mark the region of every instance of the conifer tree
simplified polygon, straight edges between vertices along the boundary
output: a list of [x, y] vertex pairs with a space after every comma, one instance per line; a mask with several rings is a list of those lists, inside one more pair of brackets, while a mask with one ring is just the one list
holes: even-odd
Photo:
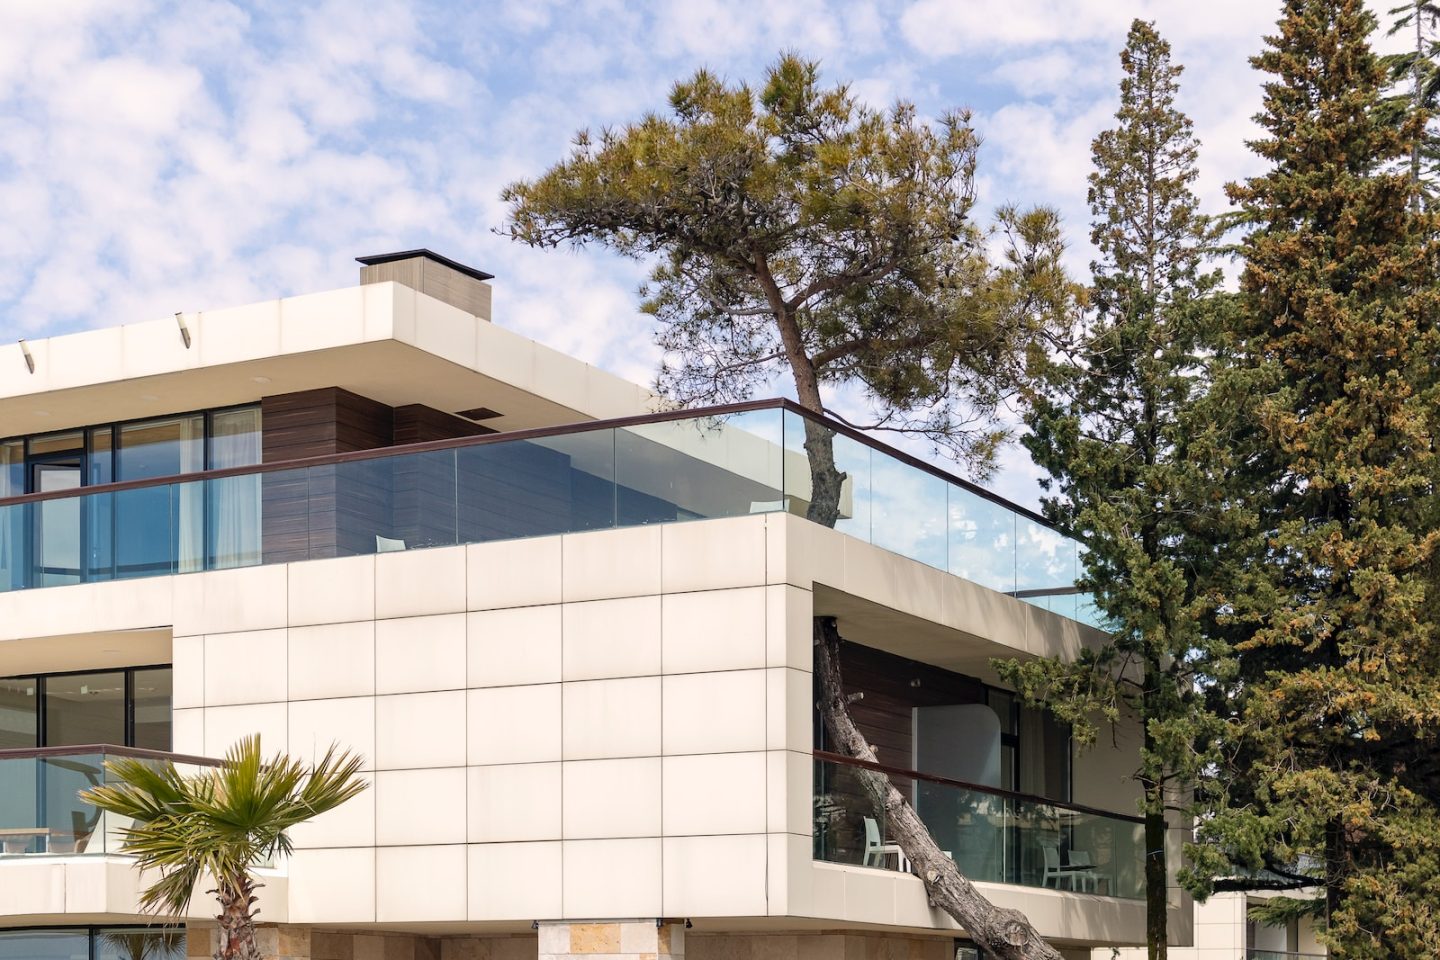
[[1273, 899], [1257, 918], [1279, 920], [1306, 910], [1325, 917], [1329, 945], [1341, 956], [1369, 960], [1433, 957], [1440, 935], [1440, 741], [1440, 639], [1436, 627], [1436, 357], [1439, 353], [1432, 224], [1415, 208], [1407, 161], [1415, 125], [1396, 128], [1377, 109], [1387, 77], [1366, 41], [1375, 24], [1360, 0], [1286, 0], [1277, 32], [1253, 63], [1270, 76], [1260, 117], [1266, 136], [1252, 145], [1270, 169], [1229, 190], [1254, 227], [1242, 244], [1244, 268], [1226, 368], [1215, 379], [1211, 422], [1228, 428], [1235, 449], [1215, 494], [1264, 533], [1264, 550], [1229, 553], [1236, 579], [1220, 609], [1234, 643], [1238, 676], [1222, 689], [1229, 715], [1218, 776], [1207, 782], [1189, 882], [1199, 895], [1218, 888], [1320, 889], [1324, 896]]
[[1092, 264], [1091, 318], [1076, 352], [1053, 363], [1046, 384], [1028, 406], [1026, 444], [1038, 464], [1049, 471], [1056, 496], [1045, 504], [1051, 515], [1077, 532], [1089, 544], [1084, 582], [1113, 631], [1106, 645], [1075, 660], [997, 661], [1001, 674], [1031, 702], [1071, 724], [1077, 744], [1093, 744], [1099, 719], [1138, 717], [1144, 732], [1138, 778], [1143, 790], [1148, 955], [1163, 959], [1167, 944], [1167, 812], [1206, 758], [1195, 746], [1208, 738], [1195, 672], [1215, 658], [1199, 628], [1208, 585], [1195, 546], [1215, 533], [1194, 505], [1195, 476], [1186, 464], [1186, 421], [1205, 387], [1206, 299], [1219, 280], [1204, 264], [1211, 233], [1193, 192], [1198, 147], [1190, 119], [1174, 105], [1181, 68], [1152, 24], [1135, 20], [1120, 58], [1124, 72], [1115, 126], [1093, 140], [1089, 196], [1098, 259]]

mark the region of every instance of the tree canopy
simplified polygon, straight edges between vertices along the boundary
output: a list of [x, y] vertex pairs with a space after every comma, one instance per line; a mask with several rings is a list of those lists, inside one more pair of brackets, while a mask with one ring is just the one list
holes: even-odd
[[511, 213], [501, 232], [533, 246], [596, 242], [654, 263], [642, 306], [658, 320], [658, 339], [666, 358], [656, 381], [661, 392], [685, 404], [741, 400], [785, 374], [805, 407], [836, 413], [822, 389], [857, 384], [873, 404], [874, 418], [864, 426], [920, 433], [982, 474], [1006, 432], [996, 406], [1019, 385], [1028, 357], [1065, 318], [1071, 288], [1060, 268], [1059, 222], [1051, 211], [1002, 209], [996, 227], [1005, 253], [996, 259], [986, 248], [996, 236], [973, 221], [974, 176], [979, 140], [965, 112], [950, 112], [928, 123], [906, 101], [880, 112], [857, 101], [845, 86], [822, 87], [817, 63], [790, 54], [773, 64], [759, 89], [727, 82], [704, 69], [672, 88], [668, 114], [653, 113], [620, 129], [579, 133], [572, 155], [533, 180], [512, 184], [503, 192]]

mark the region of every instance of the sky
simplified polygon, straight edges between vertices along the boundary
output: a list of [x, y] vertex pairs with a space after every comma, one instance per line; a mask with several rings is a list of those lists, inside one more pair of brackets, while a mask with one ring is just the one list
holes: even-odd
[[[1120, 47], [1132, 17], [1153, 20], [1185, 68], [1180, 101], [1201, 139], [1199, 195], [1207, 213], [1225, 211], [1223, 184], [1260, 171], [1244, 142], [1255, 135], [1262, 77], [1247, 65], [1277, 16], [1279, 0], [780, 0], [748, 4], [702, 0], [667, 3], [597, 2], [227, 2], [223, 0], [0, 0], [0, 328], [0, 341], [49, 335], [352, 285], [357, 281], [356, 256], [424, 246], [494, 274], [494, 322], [647, 385], [659, 364], [651, 321], [636, 309], [645, 266], [597, 249], [530, 250], [498, 236], [504, 184], [536, 175], [564, 156], [577, 130], [617, 125], [664, 106], [668, 86], [703, 65], [732, 80], [757, 80], [782, 49], [820, 60], [827, 81], [844, 82], [875, 107], [910, 99], [925, 117], [968, 106], [983, 142], [977, 178], [980, 217], [1003, 203], [1052, 205], [1065, 219], [1071, 268], [1082, 275], [1089, 260], [1085, 192], [1090, 140], [1114, 118]], [[1037, 469], [1012, 445], [988, 485], [1022, 504], [1035, 505]]]

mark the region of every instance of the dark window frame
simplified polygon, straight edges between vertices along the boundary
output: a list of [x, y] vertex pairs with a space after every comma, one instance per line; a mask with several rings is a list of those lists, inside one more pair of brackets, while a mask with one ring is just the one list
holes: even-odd
[[123, 673], [124, 699], [123, 742], [112, 746], [135, 747], [135, 718], [134, 673], [157, 670], [170, 670], [172, 674], [172, 742], [166, 749], [173, 747], [173, 663], [156, 663], [120, 667], [104, 667], [12, 675], [1, 678], [7, 680], [33, 680], [36, 684], [36, 743], [33, 747], [40, 748], [48, 747], [47, 696], [47, 681], [51, 678], [106, 673]]

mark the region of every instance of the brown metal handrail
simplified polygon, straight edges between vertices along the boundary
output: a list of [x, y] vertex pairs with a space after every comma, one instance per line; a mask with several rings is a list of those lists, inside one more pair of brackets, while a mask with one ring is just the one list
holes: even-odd
[[258, 474], [506, 442], [530, 440], [683, 420], [712, 418], [769, 409], [783, 410], [823, 424], [826, 428], [959, 487], [1045, 527], [1069, 536], [1067, 532], [1041, 515], [988, 490], [907, 453], [887, 445], [844, 423], [813, 413], [785, 397], [749, 401], [529, 429], [376, 448], [350, 452], [104, 484], [0, 498], [0, 506], [78, 497], [101, 492], [116, 492], [167, 485]]
[[863, 760], [823, 750], [814, 750], [813, 755], [817, 760], [844, 765], [859, 767], [894, 776], [979, 792], [1028, 803], [1055, 807], [1074, 812], [1137, 824], [1144, 824], [1142, 817], [1117, 813], [1074, 803], [1064, 802], [1003, 789], [966, 782]]

